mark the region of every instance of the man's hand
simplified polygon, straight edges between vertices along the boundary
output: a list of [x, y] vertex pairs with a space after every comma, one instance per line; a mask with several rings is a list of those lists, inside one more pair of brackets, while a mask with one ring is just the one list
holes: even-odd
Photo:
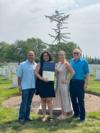
[[20, 76], [19, 78], [18, 76], [18, 85], [20, 95], [22, 92], [21, 80]]
[[88, 83], [90, 75], [88, 73], [86, 76], [84, 87], [85, 91], [86, 90], [88, 86]]
[[86, 82], [84, 85], [84, 89], [86, 90], [88, 86], [88, 84]]
[[19, 87], [19, 93], [22, 94], [22, 89], [21, 85], [17, 86]]

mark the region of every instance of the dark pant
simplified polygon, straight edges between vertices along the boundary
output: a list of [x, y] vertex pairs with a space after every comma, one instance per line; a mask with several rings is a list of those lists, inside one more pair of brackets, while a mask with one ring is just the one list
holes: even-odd
[[35, 89], [25, 89], [27, 90], [22, 90], [22, 101], [20, 107], [19, 116], [19, 120], [24, 119], [25, 120], [29, 119], [31, 106], [33, 96], [35, 92]]
[[84, 88], [84, 80], [71, 80], [70, 83], [70, 94], [73, 108], [74, 112], [74, 114], [76, 117], [80, 117], [80, 120], [85, 120], [85, 112], [84, 97], [84, 93], [85, 95]]

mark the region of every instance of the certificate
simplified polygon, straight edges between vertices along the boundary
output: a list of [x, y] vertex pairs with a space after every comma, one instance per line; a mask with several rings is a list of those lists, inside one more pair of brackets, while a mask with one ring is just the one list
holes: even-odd
[[54, 81], [55, 79], [55, 72], [51, 71], [43, 71], [43, 78], [47, 78], [48, 81]]

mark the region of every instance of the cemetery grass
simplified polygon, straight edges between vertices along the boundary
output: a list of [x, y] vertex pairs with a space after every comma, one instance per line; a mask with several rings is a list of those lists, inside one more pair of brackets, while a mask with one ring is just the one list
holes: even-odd
[[6, 108], [2, 106], [2, 102], [6, 99], [12, 96], [18, 95], [18, 90], [17, 88], [13, 89], [9, 88], [11, 87], [11, 81], [6, 80], [5, 82], [2, 78], [1, 76], [0, 78], [0, 133], [52, 133], [85, 133], [100, 133], [100, 112], [96, 112], [90, 113], [87, 114], [87, 118], [86, 122], [82, 123], [78, 122], [79, 121], [75, 119], [71, 119], [63, 121], [59, 121], [55, 119], [54, 120], [51, 124], [50, 122], [42, 123], [39, 118], [40, 116], [36, 114], [31, 113], [31, 118], [32, 116], [33, 121], [24, 125], [20, 125], [17, 120], [18, 116], [18, 110], [13, 108]]
[[91, 76], [89, 82], [89, 84], [87, 90], [88, 92], [96, 94], [100, 96], [100, 80], [96, 80], [95, 77], [96, 76]]

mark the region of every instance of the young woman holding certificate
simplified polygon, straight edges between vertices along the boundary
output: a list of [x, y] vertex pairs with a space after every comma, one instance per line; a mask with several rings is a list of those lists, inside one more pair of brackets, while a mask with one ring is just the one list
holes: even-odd
[[[52, 101], [55, 96], [54, 85], [54, 77], [53, 79], [55, 68], [54, 63], [52, 63], [52, 59], [50, 54], [46, 51], [44, 52], [43, 52], [40, 58], [40, 62], [37, 66], [36, 68], [37, 84], [37, 93], [40, 95], [41, 99], [41, 103], [42, 107], [43, 117], [42, 121], [45, 122], [47, 120], [46, 115], [46, 104], [48, 107], [48, 111], [49, 109], [50, 116], [49, 120], [52, 121], [53, 118], [52, 113], [53, 104]], [[49, 76], [50, 74], [50, 78]]]
[[[56, 100], [60, 104], [62, 111], [61, 115], [57, 118], [60, 120], [63, 120], [69, 118], [73, 115], [72, 107], [70, 98], [69, 89], [69, 82], [72, 77], [73, 77], [74, 73], [74, 71], [67, 60], [65, 58], [65, 53], [64, 51], [60, 51], [58, 54], [58, 59], [59, 61], [56, 66], [56, 70], [57, 84]], [[68, 73], [69, 71], [70, 75]]]

